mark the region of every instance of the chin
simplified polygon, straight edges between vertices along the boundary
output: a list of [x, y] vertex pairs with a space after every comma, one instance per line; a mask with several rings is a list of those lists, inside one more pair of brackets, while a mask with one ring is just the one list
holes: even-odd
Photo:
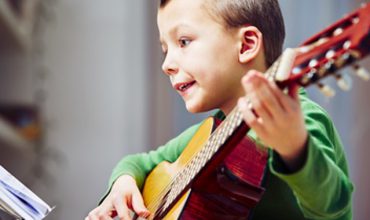
[[202, 112], [191, 108], [187, 108], [187, 111], [190, 113], [197, 114], [195, 113], [200, 113]]
[[207, 112], [208, 111], [213, 110], [206, 107], [207, 106], [197, 105], [193, 103], [185, 103], [187, 111], [194, 114], [199, 113]]

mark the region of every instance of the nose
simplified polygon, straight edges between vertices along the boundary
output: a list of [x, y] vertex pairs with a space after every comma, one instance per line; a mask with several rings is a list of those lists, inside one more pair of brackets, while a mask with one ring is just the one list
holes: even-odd
[[167, 54], [164, 61], [163, 62], [162, 66], [162, 70], [166, 75], [170, 76], [178, 73], [178, 69], [179, 69], [177, 64], [173, 58], [168, 54]]

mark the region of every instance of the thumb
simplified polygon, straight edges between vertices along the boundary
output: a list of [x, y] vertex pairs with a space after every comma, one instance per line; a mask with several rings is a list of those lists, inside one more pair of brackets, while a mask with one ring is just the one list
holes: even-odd
[[141, 217], [148, 217], [150, 215], [150, 211], [145, 207], [143, 199], [141, 193], [138, 191], [136, 191], [136, 192], [132, 194], [132, 207], [136, 214], [140, 216]]

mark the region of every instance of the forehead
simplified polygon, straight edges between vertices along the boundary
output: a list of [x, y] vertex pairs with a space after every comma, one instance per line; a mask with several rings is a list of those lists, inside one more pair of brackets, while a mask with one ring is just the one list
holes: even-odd
[[196, 28], [198, 27], [200, 28], [211, 24], [215, 24], [216, 22], [210, 15], [208, 10], [206, 8], [206, 3], [205, 5], [206, 0], [170, 0], [168, 4], [158, 10], [157, 19], [158, 26], [161, 36], [165, 33], [170, 31], [179, 26], [188, 26]]

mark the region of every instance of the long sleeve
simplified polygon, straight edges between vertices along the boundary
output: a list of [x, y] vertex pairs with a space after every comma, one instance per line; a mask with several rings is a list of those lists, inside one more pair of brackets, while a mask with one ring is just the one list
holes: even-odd
[[305, 218], [314, 219], [351, 219], [351, 198], [353, 190], [353, 186], [349, 178], [347, 164], [340, 139], [336, 130], [328, 116], [322, 108], [303, 96], [302, 100], [302, 106], [309, 135], [307, 145], [307, 158], [303, 167], [297, 172], [293, 173], [289, 173], [284, 169], [284, 165], [277, 153], [272, 152], [269, 163], [271, 172], [289, 185], [293, 192]]
[[109, 181], [109, 185], [108, 190], [100, 202], [105, 198], [110, 191], [111, 187], [118, 177], [125, 174], [134, 177], [139, 188], [142, 188], [145, 179], [148, 173], [156, 166], [163, 161], [174, 162], [178, 157], [181, 153], [184, 148], [191, 139], [194, 134], [198, 128], [200, 124], [197, 124], [187, 129], [178, 136], [157, 149], [151, 151], [147, 153], [141, 153], [127, 156], [118, 162], [113, 171]]
[[[330, 119], [323, 109], [307, 98], [305, 92], [301, 90], [301, 102], [309, 137], [307, 144], [308, 149], [307, 158], [303, 167], [298, 171], [294, 173], [289, 173], [285, 168], [284, 164], [278, 154], [271, 150], [269, 161], [269, 171], [272, 175], [267, 178], [267, 189], [264, 196], [255, 210], [255, 214], [252, 219], [274, 219], [279, 216], [283, 219], [323, 219], [348, 220], [352, 218], [351, 201], [353, 186], [349, 178], [347, 164], [344, 153], [343, 148], [338, 135]], [[173, 162], [177, 159], [198, 128], [199, 124], [191, 127], [178, 136], [156, 150], [151, 152], [128, 156], [122, 159], [115, 168], [110, 179], [107, 195], [115, 180], [121, 175], [126, 174], [133, 176], [140, 188], [142, 187], [146, 176], [156, 165], [163, 161]], [[248, 134], [251, 138], [258, 141], [255, 133], [251, 130]], [[219, 111], [215, 116], [216, 118], [223, 119], [224, 115]]]

